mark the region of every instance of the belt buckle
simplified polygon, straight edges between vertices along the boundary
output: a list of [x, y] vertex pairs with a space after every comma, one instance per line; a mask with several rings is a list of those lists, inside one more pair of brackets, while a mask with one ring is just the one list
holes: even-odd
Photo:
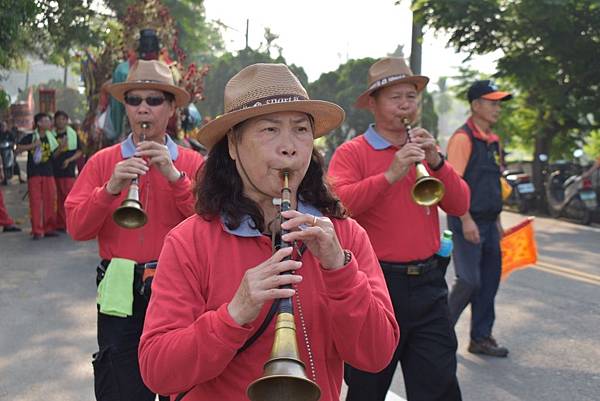
[[408, 265], [406, 269], [406, 274], [408, 275], [417, 276], [421, 274], [422, 273], [422, 269], [420, 265]]

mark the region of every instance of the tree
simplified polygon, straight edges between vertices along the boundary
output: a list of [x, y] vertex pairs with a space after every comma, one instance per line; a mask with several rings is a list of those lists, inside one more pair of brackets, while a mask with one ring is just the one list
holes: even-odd
[[[216, 24], [206, 20], [205, 9], [203, 4], [204, 0], [162, 0], [159, 2], [168, 9], [175, 23], [175, 26], [179, 35], [179, 41], [178, 46], [185, 50], [189, 59], [193, 62], [206, 62], [212, 59], [213, 54], [222, 52], [224, 47], [221, 35]], [[139, 0], [105, 0], [106, 5], [115, 13], [117, 20], [124, 20], [128, 12], [128, 8], [139, 2]], [[133, 27], [138, 30], [145, 27]], [[164, 46], [169, 46], [170, 44], [163, 43]]]
[[23, 59], [24, 51], [30, 47], [29, 32], [27, 24], [35, 18], [37, 10], [34, 0], [0, 0], [0, 8], [2, 11], [0, 14], [0, 44], [0, 69], [9, 69], [14, 67]]
[[[241, 50], [236, 53], [226, 53], [219, 57], [211, 64], [210, 69], [205, 81], [204, 92], [206, 99], [197, 105], [199, 110], [203, 116], [213, 118], [223, 113], [223, 105], [224, 103], [223, 94], [226, 83], [237, 73], [244, 68], [252, 64], [259, 63], [287, 63], [279, 51], [280, 55], [276, 58], [272, 58], [270, 54], [270, 49], [275, 46], [271, 43], [278, 37], [267, 28], [265, 32], [268, 45], [257, 50], [246, 48]], [[293, 65], [289, 65], [290, 69], [299, 79], [306, 89], [308, 82], [308, 78], [303, 68]]]
[[506, 105], [515, 111], [504, 123], [518, 129], [512, 140], [533, 145], [534, 163], [534, 177], [536, 184], [540, 185], [540, 167], [535, 154], [548, 153], [558, 156], [571, 151], [576, 142], [600, 127], [600, 98], [597, 94], [600, 87], [600, 27], [600, 3], [596, 0], [476, 0], [450, 1], [418, 0], [412, 5], [415, 15], [433, 28], [447, 31], [450, 35], [449, 43], [461, 51], [466, 51], [472, 54], [486, 54], [499, 49], [503, 54], [498, 61], [496, 77], [502, 77], [504, 84], [512, 85], [517, 98]]
[[339, 66], [337, 70], [323, 74], [307, 88], [311, 98], [330, 101], [339, 105], [344, 109], [346, 116], [344, 124], [322, 140], [327, 161], [337, 147], [357, 134], [365, 131], [373, 118], [369, 111], [355, 108], [354, 104], [358, 96], [366, 89], [368, 69], [376, 61], [370, 57], [361, 59], [352, 59]]

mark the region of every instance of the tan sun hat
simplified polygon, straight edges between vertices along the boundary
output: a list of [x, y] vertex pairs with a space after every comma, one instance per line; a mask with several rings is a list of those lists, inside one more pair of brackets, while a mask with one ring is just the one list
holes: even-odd
[[418, 92], [422, 92], [429, 80], [428, 76], [414, 75], [403, 58], [393, 57], [387, 57], [377, 61], [369, 68], [368, 75], [368, 81], [367, 90], [360, 95], [357, 99], [354, 106], [360, 109], [368, 108], [369, 98], [374, 91], [381, 88], [395, 84], [402, 83], [409, 83], [414, 84]]
[[314, 120], [314, 138], [320, 137], [340, 126], [344, 119], [345, 114], [342, 108], [331, 102], [316, 100], [310, 100], [306, 91], [297, 78], [285, 64], [272, 64], [260, 63], [246, 67], [230, 79], [224, 90], [224, 114], [214, 119], [202, 127], [199, 131], [197, 139], [210, 149], [224, 137], [230, 129], [237, 124], [253, 117], [281, 111], [294, 111], [301, 112], [311, 115]]
[[138, 60], [131, 68], [128, 74], [126, 81], [109, 85], [107, 89], [110, 94], [123, 104], [124, 102], [124, 97], [127, 92], [136, 89], [148, 89], [161, 91], [171, 93], [175, 98], [175, 103], [177, 107], [186, 106], [190, 100], [190, 94], [185, 90], [175, 85], [171, 71], [167, 65], [160, 61], [156, 60]]

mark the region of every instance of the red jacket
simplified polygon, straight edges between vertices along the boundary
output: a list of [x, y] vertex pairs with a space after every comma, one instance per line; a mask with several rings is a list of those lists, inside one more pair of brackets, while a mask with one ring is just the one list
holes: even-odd
[[[384, 175], [389, 167], [398, 148], [389, 144], [371, 128], [365, 134], [345, 143], [338, 148], [331, 159], [328, 172], [331, 177], [336, 192], [357, 222], [363, 226], [368, 233], [378, 259], [389, 262], [406, 262], [426, 259], [438, 251], [440, 244], [439, 217], [437, 207], [420, 207], [411, 199], [411, 191], [416, 179], [416, 171], [413, 166], [404, 178], [390, 185]], [[439, 206], [449, 215], [462, 216], [469, 208], [469, 189], [467, 185], [447, 161], [442, 168], [434, 172], [427, 168], [432, 176], [441, 180], [445, 186], [445, 195]]]
[[[193, 388], [184, 401], [234, 401], [247, 400], [246, 389], [250, 383], [261, 376], [273, 343], [275, 318], [263, 334], [248, 348], [236, 356], [237, 351], [262, 323], [271, 303], [266, 304], [257, 319], [251, 325], [239, 326], [229, 314], [226, 307], [237, 290], [246, 270], [263, 262], [271, 256], [271, 240], [263, 235], [241, 236], [224, 228], [219, 219], [208, 221], [199, 216], [192, 216], [169, 233], [159, 259], [159, 267], [153, 283], [153, 291], [139, 348], [139, 361], [143, 380], [150, 389], [161, 394], [175, 394]], [[314, 357], [316, 380], [322, 391], [321, 401], [339, 401], [344, 361], [364, 370], [376, 372], [388, 365], [399, 339], [399, 330], [382, 273], [364, 230], [352, 219], [335, 220], [334, 225], [342, 247], [353, 252], [352, 262], [337, 271], [327, 271], [321, 268], [317, 259], [308, 251], [303, 254], [303, 267], [297, 271], [303, 277], [293, 301], [296, 312], [299, 297], [309, 343]], [[300, 319], [296, 317], [299, 357], [306, 365], [307, 377], [313, 378]]]
[[129, 138], [124, 142], [99, 151], [87, 162], [65, 202], [68, 233], [76, 240], [98, 239], [100, 257], [107, 260], [116, 257], [132, 259], [138, 262], [145, 262], [157, 259], [166, 233], [194, 212], [195, 200], [192, 191], [192, 181], [203, 162], [202, 156], [196, 152], [178, 146], [168, 138], [167, 143], [176, 168], [188, 175], [172, 184], [153, 165], [145, 176], [140, 177], [140, 200], [148, 217], [146, 225], [138, 229], [123, 229], [112, 220], [113, 213], [127, 196], [128, 188], [124, 189], [120, 195], [115, 196], [108, 193], [104, 187], [110, 178], [116, 163], [131, 155], [132, 142]]

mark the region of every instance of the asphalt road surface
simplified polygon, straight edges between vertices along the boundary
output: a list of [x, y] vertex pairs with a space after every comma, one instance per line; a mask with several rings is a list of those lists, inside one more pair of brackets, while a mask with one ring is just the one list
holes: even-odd
[[[467, 353], [469, 310], [465, 311], [457, 327], [459, 342], [458, 373], [465, 401], [515, 401], [519, 400], [570, 401], [600, 401], [600, 229], [544, 218], [536, 218], [535, 225], [539, 254], [538, 266], [516, 272], [502, 283], [497, 299], [495, 337], [511, 350], [508, 359], [496, 359]], [[23, 401], [85, 401], [94, 400], [91, 355], [96, 351], [95, 328], [95, 266], [98, 260], [96, 243], [92, 242], [72, 242], [67, 235], [34, 241], [28, 237], [27, 204], [21, 201], [27, 185], [12, 184], [2, 189], [11, 214], [18, 219], [25, 231], [21, 233], [0, 233], [0, 400]], [[398, 369], [388, 400], [400, 400], [404, 395], [401, 373]], [[509, 226], [521, 220], [524, 216], [504, 212], [504, 226]], [[453, 271], [449, 269], [448, 280], [452, 280]]]

